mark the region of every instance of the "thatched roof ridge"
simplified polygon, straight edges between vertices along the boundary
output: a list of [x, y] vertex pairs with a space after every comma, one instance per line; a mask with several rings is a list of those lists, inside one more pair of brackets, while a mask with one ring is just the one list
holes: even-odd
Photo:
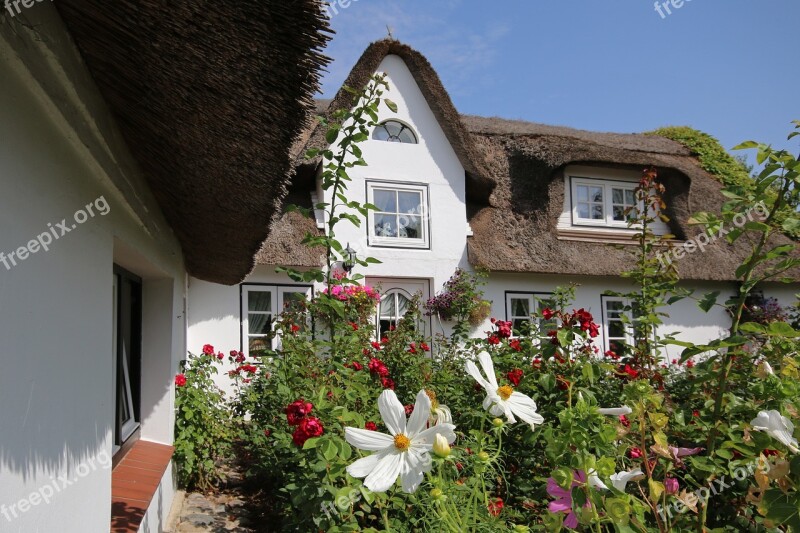
[[113, 3], [105, 0], [59, 0], [56, 4], [99, 89], [114, 114], [131, 151], [141, 167], [160, 206], [182, 246], [188, 272], [199, 278], [227, 284], [237, 283], [247, 275], [287, 192], [292, 166], [290, 148], [314, 107], [312, 97], [319, 85], [319, 69], [329, 61], [320, 53], [327, 41], [328, 24], [318, 0], [238, 0], [234, 2], [163, 2], [152, 0]]
[[[389, 55], [397, 55], [405, 62], [438, 122], [448, 139], [466, 172], [467, 178], [467, 196], [471, 202], [486, 204], [495, 184], [494, 180], [485, 167], [482, 155], [473, 142], [438, 75], [425, 57], [414, 49], [396, 40], [386, 39], [371, 43], [351, 71], [343, 85], [359, 89], [365, 87], [384, 58]], [[325, 140], [325, 128], [318, 124], [313, 130], [307, 133], [309, 139], [302, 146], [306, 150], [297, 150], [297, 164], [303, 163], [302, 157], [308, 148], [324, 148], [328, 145]], [[338, 110], [347, 108], [352, 105], [352, 95], [342, 87], [327, 107], [322, 105], [325, 116], [329, 118]]]
[[[464, 117], [464, 122], [482, 148], [491, 171], [499, 180], [492, 197], [492, 206], [474, 210], [470, 222], [474, 235], [467, 241], [470, 264], [496, 271], [601, 276], [616, 276], [633, 266], [632, 256], [627, 249], [613, 248], [604, 243], [559, 239], [556, 222], [563, 209], [564, 193], [563, 169], [568, 165], [578, 164], [639, 170], [651, 165], [658, 169], [660, 179], [667, 189], [667, 214], [670, 218], [672, 232], [680, 239], [692, 238], [701, 232], [699, 228], [688, 224], [689, 216], [698, 211], [719, 211], [724, 200], [719, 182], [702, 168], [690, 151], [678, 143], [661, 137], [637, 134], [600, 133], [492, 118]], [[744, 238], [731, 246], [722, 238], [701, 252], [694, 252], [675, 262], [682, 279], [733, 281], [736, 268], [748, 256], [748, 246]], [[782, 237], [775, 237], [775, 244], [791, 241]]]

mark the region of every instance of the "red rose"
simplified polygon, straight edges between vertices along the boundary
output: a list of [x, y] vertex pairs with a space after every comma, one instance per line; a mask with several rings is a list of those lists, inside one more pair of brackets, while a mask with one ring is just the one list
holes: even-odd
[[294, 333], [298, 332], [301, 329], [300, 326], [293, 324], [290, 327], [291, 332]]
[[607, 357], [617, 360], [619, 359], [619, 355], [617, 355], [614, 351], [610, 350], [608, 350], [603, 354]]
[[324, 428], [320, 420], [314, 417], [309, 417], [302, 420], [295, 431], [292, 436], [293, 442], [298, 446], [302, 447], [309, 438], [318, 437], [324, 434]]
[[626, 415], [620, 415], [619, 418], [620, 423], [625, 427], [630, 427], [630, 422], [627, 418]]
[[413, 343], [410, 343], [408, 352], [412, 354], [417, 354], [416, 343], [411, 342]]
[[489, 344], [492, 345], [498, 345], [500, 342], [500, 338], [495, 334], [490, 334], [487, 340]]
[[522, 351], [522, 347], [521, 343], [519, 339], [513, 339], [509, 342], [509, 346], [513, 349], [518, 352]]
[[187, 380], [184, 374], [177, 374], [175, 377], [175, 385], [179, 387], [182, 387], [186, 385]]
[[430, 351], [430, 348], [425, 341], [420, 344], [420, 348], [424, 351]]
[[354, 370], [359, 371], [363, 370], [363, 365], [360, 363], [356, 361], [353, 361], [351, 366]]
[[414, 405], [413, 404], [409, 404], [404, 406], [405, 413], [407, 417], [412, 415], [414, 409]]
[[369, 363], [368, 367], [371, 373], [375, 374], [382, 378], [387, 377], [389, 373], [388, 369], [385, 365], [381, 360], [376, 358], [372, 358]]
[[504, 505], [502, 498], [495, 498], [494, 500], [490, 500], [487, 507], [490, 514], [495, 517], [499, 515], [503, 509]]
[[538, 369], [540, 368], [542, 363], [541, 359], [540, 359], [537, 358], [532, 361], [532, 367]]
[[387, 337], [382, 337], [380, 341], [381, 345], [382, 343], [383, 345], [388, 344], [389, 340]]
[[213, 346], [209, 344], [207, 344], [203, 346], [203, 354], [208, 355], [213, 355], [215, 351]]
[[372, 431], [377, 431], [377, 426], [374, 422], [370, 421], [367, 421], [365, 425], [365, 429]]
[[555, 315], [554, 311], [549, 308], [546, 308], [542, 310], [542, 316], [545, 320], [549, 320]]
[[353, 330], [353, 331], [357, 331], [359, 328], [358, 324], [353, 322], [350, 322], [349, 324]]
[[385, 389], [389, 389], [394, 390], [395, 386], [395, 382], [391, 379], [387, 377], [383, 377], [382, 379], [381, 377], [381, 383], [384, 388]]
[[693, 360], [689, 359], [686, 363], [687, 368], [693, 368], [694, 364]]
[[269, 429], [265, 429], [264, 432], [263, 431], [265, 437], [269, 437], [271, 435], [271, 431]]
[[294, 426], [299, 425], [311, 412], [313, 408], [312, 404], [304, 401], [303, 399], [299, 399], [287, 406], [285, 411], [289, 425]]
[[638, 375], [639, 372], [631, 367], [628, 363], [620, 370], [621, 373], [626, 375], [629, 379], [635, 379]]
[[518, 386], [524, 374], [521, 369], [517, 368], [507, 373], [507, 378], [515, 387]]
[[381, 348], [381, 344], [375, 341], [373, 341], [372, 340], [371, 345], [375, 350], [380, 350]]

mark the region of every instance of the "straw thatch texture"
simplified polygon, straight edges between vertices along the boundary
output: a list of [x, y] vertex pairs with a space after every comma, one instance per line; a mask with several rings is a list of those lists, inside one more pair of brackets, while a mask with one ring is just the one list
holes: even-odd
[[318, 86], [320, 69], [328, 60], [319, 52], [327, 41], [328, 25], [318, 0], [239, 0], [228, 2], [167, 2], [151, 0], [59, 0], [56, 4], [99, 89], [117, 119], [121, 131], [145, 175], [167, 219], [181, 243], [188, 272], [199, 278], [227, 284], [237, 283], [251, 271], [255, 256], [287, 191], [291, 166], [290, 149], [314, 105], [312, 98]]

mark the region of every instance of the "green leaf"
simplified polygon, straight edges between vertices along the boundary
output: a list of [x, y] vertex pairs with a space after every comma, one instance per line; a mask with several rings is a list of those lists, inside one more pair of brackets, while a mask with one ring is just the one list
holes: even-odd
[[305, 441], [303, 448], [304, 450], [316, 448], [317, 444], [317, 442], [321, 439], [317, 438], [311, 438]]
[[329, 144], [333, 144], [339, 136], [340, 129], [340, 125], [332, 125], [328, 130], [326, 134], [326, 140]]
[[391, 100], [389, 99], [384, 99], [384, 102], [389, 109], [394, 113], [397, 113], [398, 111], [397, 105]]
[[713, 292], [705, 294], [701, 300], [698, 303], [699, 308], [705, 312], [709, 312], [712, 307], [716, 304], [718, 296], [720, 295], [720, 291], [713, 291]]
[[788, 323], [784, 322], [773, 322], [769, 324], [767, 329], [766, 334], [770, 336], [793, 338], [800, 336], [800, 332], [791, 327]]

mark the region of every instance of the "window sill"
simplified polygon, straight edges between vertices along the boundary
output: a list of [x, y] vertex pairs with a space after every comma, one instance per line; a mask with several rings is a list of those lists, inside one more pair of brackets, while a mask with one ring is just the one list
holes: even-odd
[[[574, 241], [593, 242], [609, 244], [625, 244], [632, 245], [637, 244], [636, 236], [638, 235], [638, 231], [634, 229], [624, 228], [599, 228], [585, 229], [578, 227], [573, 227], [569, 228], [557, 228], [557, 240], [570, 241]], [[673, 239], [665, 242], [677, 243], [682, 242]]]
[[171, 460], [174, 450], [172, 446], [165, 445], [139, 440], [134, 443], [132, 447], [112, 471], [112, 503], [110, 532], [115, 533], [136, 533], [139, 527], [166, 470]]

